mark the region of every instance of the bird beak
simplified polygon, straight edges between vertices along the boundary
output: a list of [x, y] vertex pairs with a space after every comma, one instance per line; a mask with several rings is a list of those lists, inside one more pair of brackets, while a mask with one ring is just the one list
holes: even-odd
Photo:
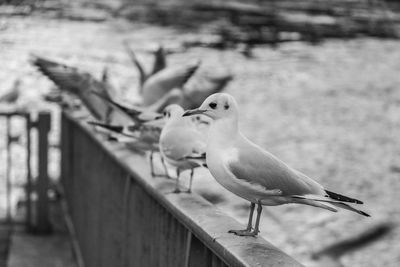
[[203, 114], [208, 110], [194, 109], [192, 110], [188, 110], [182, 115], [183, 117], [185, 116], [189, 116]]
[[164, 116], [162, 115], [157, 115], [159, 116], [155, 116], [153, 120], [156, 121], [154, 120], [159, 120], [164, 118]]

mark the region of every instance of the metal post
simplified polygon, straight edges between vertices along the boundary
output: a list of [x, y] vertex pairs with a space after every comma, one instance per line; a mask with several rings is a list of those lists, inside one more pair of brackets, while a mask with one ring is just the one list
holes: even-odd
[[6, 174], [6, 219], [9, 224], [11, 221], [11, 138], [11, 118], [12, 117], [8, 116], [6, 117], [7, 145], [6, 143], [7, 149], [7, 155]]
[[38, 158], [38, 172], [37, 191], [38, 195], [37, 208], [37, 219], [36, 232], [43, 234], [49, 233], [51, 230], [51, 226], [49, 220], [49, 210], [48, 193], [47, 195], [48, 187], [48, 134], [50, 130], [51, 122], [51, 116], [49, 112], [40, 112], [38, 118], [38, 137], [39, 141]]
[[210, 263], [206, 262], [204, 262], [205, 258], [204, 257], [204, 246], [199, 239], [195, 236], [189, 231], [188, 232], [188, 237], [187, 237], [185, 266], [188, 267], [193, 267], [210, 266]]
[[27, 182], [25, 190], [26, 190], [26, 230], [31, 232], [32, 228], [32, 203], [31, 199], [32, 189], [32, 184], [31, 163], [31, 127], [32, 129], [30, 113], [29, 115], [29, 113], [25, 115], [26, 125], [26, 136], [27, 140], [26, 147], [26, 154]]

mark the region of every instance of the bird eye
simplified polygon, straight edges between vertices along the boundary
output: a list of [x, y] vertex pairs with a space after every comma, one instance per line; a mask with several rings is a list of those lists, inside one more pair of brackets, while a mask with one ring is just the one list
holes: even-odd
[[224, 108], [225, 110], [229, 109], [229, 104], [225, 103]]
[[209, 105], [210, 108], [215, 109], [217, 106], [217, 104], [213, 102], [212, 101]]
[[165, 117], [167, 116], [167, 112], [165, 110], [163, 113], [164, 118]]

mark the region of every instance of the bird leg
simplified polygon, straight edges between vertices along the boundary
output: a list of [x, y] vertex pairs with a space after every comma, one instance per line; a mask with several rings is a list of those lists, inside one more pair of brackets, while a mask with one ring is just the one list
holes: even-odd
[[[168, 175], [168, 171], [166, 175], [160, 174], [156, 174], [154, 168], [154, 151], [151, 151], [149, 158], [150, 162], [150, 166], [151, 174], [153, 178], [158, 177], [162, 177], [167, 176], [167, 178], [171, 178]], [[162, 157], [161, 159], [164, 166], [165, 169], [166, 167]]]
[[260, 231], [259, 232], [259, 227], [260, 219], [262, 211], [262, 206], [260, 202], [258, 203], [257, 214], [255, 226], [253, 233], [255, 233], [256, 236]]
[[166, 165], [164, 157], [161, 155], [161, 161], [164, 169], [165, 175], [168, 179], [172, 179], [171, 178], [169, 175], [168, 169]]
[[179, 193], [181, 192], [179, 188], [179, 182], [180, 174], [180, 170], [178, 167], [176, 170], [177, 178], [176, 177], [176, 182], [175, 191], [174, 189], [173, 193]]
[[191, 169], [189, 184], [189, 187], [187, 191], [185, 192], [187, 193], [191, 193], [192, 184], [194, 172], [194, 169]]
[[151, 151], [149, 156], [150, 166], [151, 173], [152, 177], [155, 177], [156, 175], [154, 171], [153, 156], [153, 151]]
[[243, 230], [229, 230], [228, 233], [234, 233], [235, 235], [244, 236], [253, 236], [257, 235], [255, 233], [251, 231], [252, 227], [252, 223], [253, 215], [255, 207], [255, 203], [251, 202], [250, 207], [250, 211], [248, 223], [247, 228]]

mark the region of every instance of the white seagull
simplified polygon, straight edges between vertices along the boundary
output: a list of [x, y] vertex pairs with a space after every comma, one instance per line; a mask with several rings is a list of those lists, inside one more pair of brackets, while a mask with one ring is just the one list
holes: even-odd
[[205, 160], [206, 139], [204, 134], [198, 130], [197, 126], [191, 119], [182, 117], [184, 111], [182, 107], [175, 104], [173, 104], [166, 107], [164, 111], [164, 115], [166, 119], [166, 123], [161, 132], [159, 145], [161, 154], [167, 163], [175, 167], [177, 174], [176, 187], [174, 192], [179, 193], [179, 183], [180, 173], [185, 170], [191, 169], [190, 177], [189, 188], [186, 192], [190, 193], [191, 189], [194, 170], [197, 167], [204, 166]]
[[[206, 154], [206, 163], [211, 173], [220, 184], [233, 193], [251, 202], [249, 219], [247, 228], [243, 230], [232, 230], [228, 232], [243, 236], [256, 236], [259, 231], [259, 225], [262, 205], [272, 206], [293, 203], [305, 204], [337, 212], [336, 207], [343, 208], [367, 216], [368, 214], [351, 206], [347, 203], [363, 204], [361, 201], [332, 192], [327, 190], [321, 185], [304, 174], [290, 167], [273, 155], [250, 141], [241, 133], [238, 127], [238, 105], [234, 98], [228, 94], [220, 93], [209, 96], [198, 109], [186, 111], [183, 116], [201, 114], [210, 117], [212, 121], [209, 127]], [[255, 204], [258, 204], [256, 223], [252, 232], [252, 220]]]
[[154, 103], [158, 100], [164, 95], [170, 91], [175, 88], [182, 88], [189, 79], [196, 71], [200, 65], [200, 61], [195, 60], [184, 64], [168, 67], [159, 71], [155, 74], [150, 77], [144, 82], [141, 93], [144, 106], [148, 106]]

